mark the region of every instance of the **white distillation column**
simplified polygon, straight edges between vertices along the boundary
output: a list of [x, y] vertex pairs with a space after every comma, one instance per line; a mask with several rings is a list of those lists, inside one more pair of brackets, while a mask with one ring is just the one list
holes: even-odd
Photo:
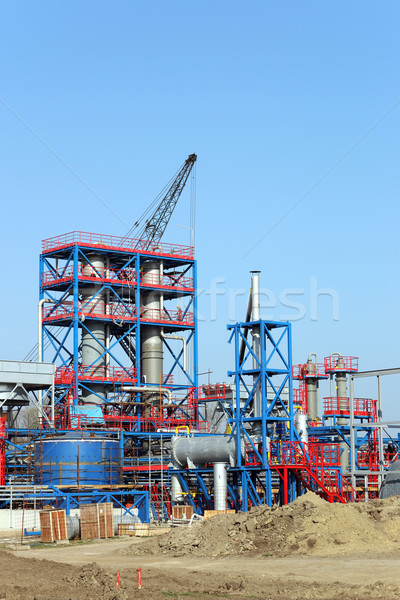
[[[82, 335], [81, 339], [82, 343], [82, 366], [85, 367], [92, 365], [91, 369], [95, 370], [97, 367], [101, 374], [104, 374], [104, 368], [106, 364], [106, 359], [104, 355], [104, 348], [106, 344], [106, 326], [103, 321], [92, 321], [88, 319], [83, 322], [88, 331], [82, 327]], [[97, 294], [98, 291], [101, 287], [101, 283], [94, 284], [83, 288], [82, 295], [82, 303], [84, 307], [84, 312], [92, 312], [100, 315], [105, 314], [106, 310], [105, 294], [104, 290]], [[100, 384], [94, 384], [84, 385], [90, 389], [82, 389], [82, 400], [84, 404], [101, 404], [104, 400], [104, 387]], [[104, 260], [101, 256], [95, 255], [88, 255], [91, 264], [85, 263], [82, 264], [82, 274], [92, 277], [95, 283], [95, 278], [99, 277], [98, 272], [103, 276], [105, 265]]]
[[307, 378], [306, 379], [307, 394], [308, 414], [309, 419], [314, 420], [319, 420], [319, 408], [318, 385], [318, 381], [317, 377], [311, 377], [317, 374], [317, 365], [312, 360], [311, 355], [309, 355], [306, 365]]
[[[251, 286], [252, 308], [252, 321], [260, 321], [260, 292], [259, 271], [251, 271]], [[253, 407], [254, 417], [261, 420], [253, 423], [253, 434], [258, 437], [262, 435], [262, 426], [261, 422], [262, 412], [262, 404], [261, 381], [259, 381], [254, 393]], [[261, 355], [260, 342], [260, 326], [253, 326], [252, 331], [252, 348], [255, 356], [259, 359]], [[253, 369], [260, 369], [257, 360], [253, 356]], [[258, 375], [254, 375], [254, 383], [256, 380]]]
[[[162, 384], [163, 370], [163, 343], [161, 335], [161, 328], [158, 326], [146, 325], [141, 327], [141, 370], [144, 380], [144, 385], [152, 384], [160, 386]], [[160, 313], [161, 304], [160, 299], [160, 292], [151, 291], [149, 292], [143, 292], [141, 298], [141, 309], [145, 319], [147, 311], [149, 317], [153, 318]], [[148, 260], [143, 265], [142, 283], [150, 285], [160, 285], [160, 280], [161, 276], [159, 262]], [[154, 394], [146, 394], [146, 400], [148, 404], [159, 405], [159, 392], [156, 388]], [[149, 407], [144, 412], [144, 416], [147, 416], [149, 412]]]
[[[339, 356], [336, 363], [335, 369], [335, 373], [337, 397], [337, 401], [340, 411], [348, 411], [347, 384], [347, 375], [345, 369], [345, 365], [342, 356]], [[349, 467], [349, 445], [344, 441], [340, 443], [340, 463], [343, 474], [348, 473]], [[348, 418], [342, 417], [337, 420], [337, 424], [340, 426], [344, 426], [348, 425]]]

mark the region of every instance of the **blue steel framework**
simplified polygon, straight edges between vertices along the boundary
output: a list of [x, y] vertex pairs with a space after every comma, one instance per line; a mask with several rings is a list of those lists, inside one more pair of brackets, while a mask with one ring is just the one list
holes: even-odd
[[[29, 503], [34, 501], [52, 504], [58, 508], [66, 510], [66, 514], [69, 515], [71, 509], [78, 508], [82, 504], [112, 502], [115, 508], [121, 508], [121, 516], [129, 516], [133, 517], [138, 516], [141, 522], [148, 523], [150, 507], [149, 504], [149, 495], [147, 491], [138, 492], [131, 490], [116, 490], [112, 491], [100, 490], [87, 490], [76, 492], [70, 492], [62, 491], [52, 485], [33, 494], [28, 493], [23, 495], [23, 500]], [[5, 501], [1, 507], [2, 509], [10, 505], [9, 501]], [[137, 509], [138, 513], [136, 516], [133, 509]], [[125, 506], [129, 500], [129, 507]]]
[[[231, 332], [230, 341], [234, 343], [235, 353], [235, 369], [227, 374], [235, 379], [235, 398], [231, 407], [232, 415], [231, 419], [232, 433], [236, 439], [236, 465], [232, 470], [241, 489], [240, 509], [244, 511], [250, 507], [264, 502], [269, 505], [273, 505], [271, 459], [270, 442], [274, 440], [285, 441], [294, 441], [298, 439], [294, 422], [292, 370], [292, 353], [291, 324], [287, 322], [260, 321], [238, 324], [227, 326]], [[260, 332], [260, 352], [258, 357], [247, 337], [247, 332], [255, 328]], [[261, 389], [261, 415], [254, 415], [253, 408], [257, 389]], [[290, 502], [296, 498], [296, 483], [293, 475], [289, 474]], [[261, 433], [261, 439], [257, 440], [257, 436], [251, 434], [254, 424]], [[240, 347], [243, 343], [245, 347], [242, 362], [240, 358]], [[247, 399], [242, 403], [243, 389]], [[243, 460], [243, 444], [245, 460]]]
[[[166, 331], [186, 335], [187, 346], [192, 348], [192, 365], [183, 372], [183, 350], [177, 353], [173, 351], [169, 342], [164, 339], [164, 346], [172, 360], [169, 369], [158, 384], [173, 390], [184, 390], [197, 386], [197, 334], [196, 265], [192, 248], [159, 243], [153, 247], [147, 243], [142, 251], [139, 240], [75, 232], [43, 241], [44, 250], [40, 258], [40, 298], [48, 301], [43, 310], [43, 344], [50, 346], [49, 359], [60, 366], [56, 380], [58, 405], [65, 404], [71, 394], [73, 405], [78, 405], [81, 390], [93, 391], [90, 382], [102, 385], [104, 390], [99, 397], [99, 404], [119, 399], [123, 385], [142, 384], [140, 347], [141, 333], [146, 325], [158, 326]], [[162, 292], [165, 303], [178, 299], [186, 305], [178, 311], [169, 309], [165, 306], [163, 311], [145, 311], [140, 307], [142, 293], [149, 292]], [[104, 351], [97, 361], [89, 365], [81, 365], [80, 330], [86, 331]], [[163, 264], [164, 271], [168, 273], [163, 280], [153, 283], [143, 281], [143, 263], [149, 260]], [[109, 326], [113, 340], [108, 349], [87, 326], [87, 322], [100, 322]], [[93, 309], [93, 302], [104, 293], [109, 294], [110, 300], [108, 309], [102, 313]], [[112, 266], [102, 273], [90, 258], [94, 253]], [[86, 303], [81, 295], [89, 285], [99, 287]], [[170, 383], [178, 372], [184, 374], [185, 382], [181, 384]], [[127, 345], [134, 356], [134, 364], [129, 364], [125, 355]], [[104, 364], [105, 356], [111, 366], [107, 368], [97, 368], [98, 363]], [[173, 275], [176, 268], [181, 269], [177, 277]], [[85, 274], [86, 267], [90, 267], [90, 275]]]
[[[77, 417], [70, 418], [69, 408], [76, 408], [82, 399], [82, 392], [89, 391], [98, 397], [98, 405], [93, 422], [81, 422], [77, 428], [95, 427], [108, 430], [109, 434], [119, 439], [122, 466], [131, 464], [131, 457], [126, 458], [126, 442], [141, 450], [147, 439], [161, 445], [173, 435], [175, 429], [162, 433], [158, 430], [163, 424], [162, 414], [159, 420], [143, 417], [140, 394], [136, 391], [134, 402], [120, 403], [124, 393], [123, 386], [151, 386], [169, 389], [181, 420], [185, 420], [187, 399], [196, 397], [198, 376], [197, 331], [197, 270], [193, 248], [161, 242], [154, 243], [127, 238], [78, 232], [74, 232], [43, 241], [43, 252], [40, 257], [40, 300], [45, 300], [42, 312], [42, 342], [48, 358], [58, 365], [56, 376], [56, 430], [62, 431], [76, 428]], [[184, 370], [183, 350], [175, 352], [170, 340], [163, 339], [164, 354], [168, 357], [166, 372], [158, 384], [143, 381], [140, 349], [142, 333], [147, 325], [162, 328], [165, 334], [178, 333], [186, 338], [187, 365]], [[81, 331], [86, 332], [103, 351], [91, 365], [81, 364]], [[139, 459], [140, 467], [135, 479], [140, 486], [149, 481], [155, 464], [156, 477], [161, 457], [155, 456], [148, 460], [144, 455]], [[162, 310], [147, 309], [142, 306], [142, 293], [150, 293], [163, 296]], [[111, 342], [108, 347], [98, 338], [87, 323], [97, 323], [109, 325]], [[143, 265], [149, 260], [160, 265], [160, 277], [155, 280], [144, 274]], [[93, 309], [96, 299], [102, 295], [107, 298], [108, 309]], [[121, 410], [114, 422], [109, 408], [114, 406]], [[43, 429], [29, 431], [29, 435], [35, 437], [46, 435]], [[91, 256], [104, 260], [105, 269], [101, 269]], [[180, 307], [175, 310], [170, 305], [179, 300]], [[99, 421], [99, 407], [103, 411], [105, 419]], [[14, 476], [14, 483], [27, 474]], [[24, 453], [23, 445], [15, 444], [17, 449]], [[12, 435], [20, 436], [21, 431], [11, 431]], [[125, 480], [130, 477], [123, 468]], [[168, 472], [163, 481], [168, 482]], [[87, 291], [89, 286], [95, 293]], [[148, 461], [148, 473], [145, 466]]]
[[[298, 440], [294, 422], [292, 380], [291, 324], [287, 322], [260, 321], [227, 325], [231, 333], [229, 341], [234, 344], [235, 358], [235, 369], [227, 374], [234, 379], [234, 393], [231, 400], [220, 400], [228, 422], [229, 429], [236, 442], [236, 464], [228, 469], [228, 507], [246, 511], [253, 506], [265, 503], [271, 506], [274, 502], [271, 462], [271, 454], [269, 444], [271, 440], [290, 441]], [[188, 468], [172, 471], [178, 476], [187, 500], [198, 513], [213, 508], [212, 493], [212, 468]], [[247, 332], [254, 327], [260, 332], [260, 355], [256, 356], [251, 343], [247, 338]], [[293, 473], [288, 473], [290, 502], [296, 498], [296, 481]], [[258, 417], [254, 415], [255, 396], [258, 389], [261, 393], [261, 413]], [[240, 360], [240, 344], [245, 344], [245, 352]], [[283, 484], [278, 483], [283, 499]], [[254, 435], [251, 430], [255, 427], [258, 433]]]

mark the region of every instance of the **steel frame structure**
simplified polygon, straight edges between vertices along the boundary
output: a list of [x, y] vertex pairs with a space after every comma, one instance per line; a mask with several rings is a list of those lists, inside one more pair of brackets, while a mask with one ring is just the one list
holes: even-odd
[[[353, 487], [357, 482], [357, 477], [376, 477], [378, 493], [383, 482], [385, 471], [387, 466], [384, 461], [384, 449], [383, 428], [398, 428], [400, 422], [384, 422], [382, 419], [382, 401], [381, 378], [388, 375], [400, 375], [400, 368], [393, 368], [387, 369], [363, 371], [350, 374], [349, 416], [350, 416], [349, 424], [350, 444], [351, 449], [350, 458], [350, 473]], [[377, 395], [376, 408], [373, 422], [365, 423], [361, 426], [357, 424], [357, 410], [356, 399], [354, 396], [354, 380], [361, 378], [372, 378], [376, 377], [377, 385]], [[374, 470], [364, 469], [360, 467], [357, 454], [357, 450], [366, 438], [377, 434], [377, 463]], [[364, 434], [364, 438], [361, 441], [358, 436], [359, 431], [367, 430], [367, 434]]]
[[[40, 300], [46, 301], [42, 315], [42, 342], [50, 360], [58, 364], [56, 376], [57, 404], [78, 404], [81, 392], [95, 382], [104, 388], [100, 404], [120, 399], [123, 385], [142, 385], [140, 343], [142, 331], [149, 324], [162, 328], [166, 331], [185, 335], [192, 361], [185, 373], [183, 366], [183, 350], [177, 352], [173, 350], [169, 341], [164, 339], [164, 347], [170, 358], [170, 366], [159, 385], [174, 390], [186, 390], [197, 385], [197, 332], [196, 265], [193, 248], [161, 242], [157, 243], [105, 235], [75, 232], [43, 241], [43, 252], [40, 257]], [[105, 367], [97, 364], [81, 365], [80, 333], [84, 329], [104, 350], [99, 359]], [[162, 292], [166, 304], [161, 311], [145, 311], [141, 306], [142, 292]], [[161, 280], [153, 281], [143, 278], [143, 264], [150, 259], [163, 265], [164, 274]], [[87, 326], [89, 321], [107, 323], [112, 341], [107, 348]], [[93, 300], [103, 292], [110, 298], [104, 313], [93, 308]], [[93, 254], [103, 257], [108, 267], [103, 272], [90, 260]], [[81, 293], [94, 284], [98, 287], [90, 302], [85, 302]], [[179, 299], [185, 306], [178, 311], [168, 308], [168, 301]], [[176, 373], [183, 374], [183, 383], [172, 383]], [[130, 354], [133, 361], [127, 360], [126, 353]]]
[[[270, 442], [275, 439], [282, 441], [297, 441], [298, 437], [294, 424], [291, 323], [286, 322], [261, 321], [240, 323], [227, 326], [231, 333], [229, 342], [233, 343], [235, 352], [235, 368], [227, 374], [235, 379], [235, 393], [233, 401], [230, 406], [232, 434], [236, 439], [236, 466], [230, 470], [234, 475], [233, 490], [240, 488], [240, 502], [236, 501], [238, 508], [245, 511], [250, 507], [264, 502], [273, 505], [272, 476]], [[289, 473], [288, 478], [282, 483], [280, 492], [288, 496], [288, 502], [296, 498], [296, 483], [293, 474]], [[260, 355], [256, 355], [251, 343], [247, 338], [247, 332], [256, 328], [260, 335]], [[253, 464], [246, 463], [242, 457], [243, 439], [253, 455]], [[254, 415], [254, 401], [257, 388], [261, 390], [261, 415]], [[257, 441], [251, 431], [255, 424], [261, 432], [261, 438]], [[242, 390], [245, 390], [246, 401], [242, 402]]]

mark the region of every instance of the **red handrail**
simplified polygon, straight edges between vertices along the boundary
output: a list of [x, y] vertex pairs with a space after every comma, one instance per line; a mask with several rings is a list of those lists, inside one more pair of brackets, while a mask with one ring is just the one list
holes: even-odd
[[75, 231], [46, 239], [42, 241], [42, 249], [43, 253], [48, 253], [60, 249], [76, 245], [87, 246], [99, 249], [105, 249], [119, 251], [138, 252], [144, 254], [173, 256], [179, 258], [194, 259], [194, 248], [191, 246], [186, 246], [162, 242], [152, 242], [145, 240], [102, 234]]

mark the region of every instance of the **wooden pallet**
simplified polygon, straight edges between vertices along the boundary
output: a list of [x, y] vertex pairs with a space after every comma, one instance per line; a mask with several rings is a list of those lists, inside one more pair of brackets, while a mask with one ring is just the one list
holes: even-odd
[[166, 527], [158, 526], [152, 527], [145, 523], [141, 523], [129, 524], [123, 523], [118, 525], [118, 535], [126, 535], [140, 537], [147, 537], [152, 536], [161, 535], [170, 531], [170, 527]]

